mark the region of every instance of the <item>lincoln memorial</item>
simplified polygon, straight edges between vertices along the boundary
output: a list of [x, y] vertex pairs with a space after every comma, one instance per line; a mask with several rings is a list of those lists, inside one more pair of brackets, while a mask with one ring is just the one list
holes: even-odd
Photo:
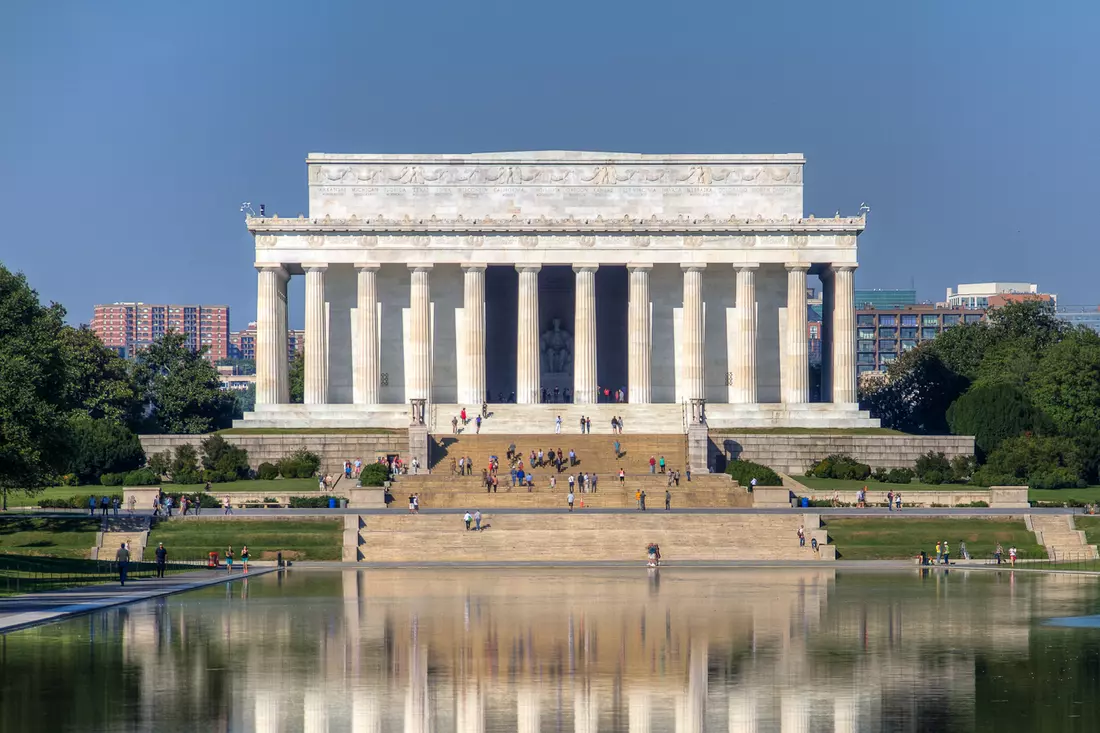
[[[260, 427], [406, 427], [420, 415], [433, 432], [449, 432], [451, 417], [464, 407], [473, 415], [486, 400], [514, 432], [545, 432], [553, 414], [625, 415], [629, 428], [682, 433], [691, 422], [720, 427], [850, 427], [878, 425], [857, 407], [853, 278], [864, 217], [816, 217], [803, 214], [803, 155], [662, 155], [550, 151], [451, 155], [308, 155], [309, 216], [250, 218], [258, 277], [256, 408], [237, 424]], [[289, 307], [305, 308], [304, 404], [290, 402], [286, 332]], [[819, 281], [823, 300], [821, 389], [811, 402], [807, 280]], [[287, 282], [292, 276], [305, 276], [305, 304], [287, 303]], [[626, 404], [604, 405], [603, 390], [623, 391]]]

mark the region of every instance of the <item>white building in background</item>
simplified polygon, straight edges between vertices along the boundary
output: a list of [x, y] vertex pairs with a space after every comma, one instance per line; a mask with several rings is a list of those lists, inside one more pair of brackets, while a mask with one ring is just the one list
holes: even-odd
[[990, 307], [989, 299], [994, 296], [1010, 294], [1021, 295], [1036, 295], [1040, 294], [1037, 284], [1020, 282], [987, 282], [981, 283], [959, 284], [955, 289], [947, 288], [946, 295], [946, 306], [953, 308], [984, 309]]

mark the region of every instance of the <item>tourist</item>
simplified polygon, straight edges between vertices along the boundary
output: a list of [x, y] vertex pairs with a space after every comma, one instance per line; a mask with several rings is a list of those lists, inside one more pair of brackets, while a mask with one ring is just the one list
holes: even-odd
[[1002, 544], [998, 542], [995, 547], [994, 554], [994, 558], [997, 565], [1000, 565], [1002, 562], [1003, 549]]
[[234, 553], [231, 544], [227, 549], [225, 555], [225, 560], [227, 568], [227, 573], [231, 574], [234, 560]]
[[620, 486], [625, 486], [625, 470], [620, 466], [619, 475]]
[[415, 514], [415, 498], [412, 494], [408, 498], [408, 509], [410, 514]]
[[689, 463], [685, 467], [685, 472], [686, 480], [691, 483], [691, 467]]
[[665, 499], [665, 510], [670, 512], [671, 496], [670, 491], [666, 488]]
[[135, 512], [136, 500], [136, 495], [131, 494], [127, 501], [128, 505], [128, 511], [130, 516], [133, 516]]
[[948, 542], [945, 539], [943, 542], [943, 565], [950, 565], [950, 554]]
[[570, 467], [574, 467], [577, 463], [575, 450], [571, 448], [568, 453], [569, 463]]
[[582, 493], [588, 493], [589, 479], [588, 474], [589, 473], [585, 472], [580, 475], [579, 481], [581, 486]]
[[506, 453], [506, 458], [511, 461], [516, 455], [516, 447], [514, 442], [509, 444]]
[[555, 386], [553, 390], [553, 402], [557, 404], [559, 396], [560, 391], [560, 387], [559, 386]]
[[1016, 563], [1017, 555], [1017, 550], [1014, 545], [1009, 548], [1009, 560], [1012, 567], [1014, 567]]
[[673, 472], [670, 471], [667, 476], [667, 479], [666, 483], [668, 487], [671, 487], [673, 483]]
[[571, 491], [567, 495], [568, 512], [573, 512], [575, 497], [574, 493]]
[[799, 542], [799, 547], [805, 547], [805, 534], [804, 525], [800, 525], [797, 531], [797, 535]]
[[488, 418], [488, 410], [487, 401], [483, 401], [482, 405], [481, 414], [479, 415], [478, 424], [480, 427], [480, 417]]
[[479, 509], [475, 509], [474, 515], [475, 531], [481, 532], [481, 526], [482, 516]]
[[646, 506], [646, 501], [647, 495], [643, 489], [640, 493], [640, 507], [642, 511], [646, 511], [647, 507]]
[[549, 490], [554, 491], [556, 487], [556, 476], [551, 473], [549, 481]]
[[163, 542], [160, 542], [155, 552], [156, 578], [165, 578], [165, 570], [167, 554], [167, 551], [164, 547]]
[[242, 571], [247, 574], [249, 565], [250, 555], [247, 545], [243, 545], [241, 553], [242, 567]]
[[582, 415], [580, 418], [580, 433], [583, 434], [585, 433], [585, 427], [586, 423], [585, 421], [585, 417]]
[[570, 474], [567, 479], [568, 486], [570, 494], [573, 493], [575, 488], [575, 480], [574, 475]]
[[617, 418], [614, 416], [612, 416], [611, 421], [612, 434], [616, 434], [617, 432]]
[[167, 518], [171, 518], [172, 515], [173, 499], [170, 495], [165, 498], [165, 509]]
[[555, 422], [555, 434], [561, 434], [562, 420], [560, 415], [557, 415]]
[[111, 502], [112, 506], [113, 515], [116, 519], [119, 515], [119, 511], [120, 501], [118, 497], [112, 497]]
[[586, 419], [586, 430], [588, 434], [591, 434], [591, 418], [589, 417], [587, 418]]
[[563, 403], [571, 403], [571, 390], [567, 387], [563, 389]]
[[188, 508], [188, 497], [185, 495], [181, 495], [181, 516], [186, 516]]
[[655, 543], [650, 543], [647, 547], [647, 555], [648, 559], [647, 566], [651, 568], [657, 567], [657, 547]]
[[895, 507], [896, 511], [900, 512], [902, 507], [902, 502], [901, 493], [897, 492], [894, 497]]
[[89, 510], [90, 516], [94, 516], [96, 511], [97, 503], [97, 499], [94, 495], [89, 497]]
[[467, 412], [465, 407], [463, 407], [460, 412], [460, 419], [463, 426], [465, 426], [468, 422]]
[[834, 490], [832, 501], [832, 507], [836, 508], [839, 506], [839, 502], [840, 498], [838, 490]]
[[325, 480], [323, 475], [318, 475], [318, 491], [325, 492], [327, 488]]
[[223, 515], [233, 515], [230, 496], [228, 494], [223, 497], [223, 509], [224, 507]]
[[101, 509], [101, 514], [104, 518], [108, 516], [108, 511], [110, 503], [110, 500], [108, 496], [104, 495], [101, 499], [100, 505]]
[[362, 462], [360, 458], [356, 458], [354, 462], [354, 475], [356, 478], [360, 477], [361, 473], [362, 466]]
[[971, 558], [967, 548], [964, 541], [960, 541], [959, 548], [960, 558], [964, 560], [970, 560]]
[[413, 495], [414, 513], [419, 514], [419, 508], [420, 510], [419, 501], [419, 494], [417, 493]]
[[618, 416], [618, 432], [620, 435], [623, 434], [624, 426], [624, 424], [622, 416]]
[[539, 448], [537, 455], [537, 466], [541, 468], [544, 464], [544, 454], [543, 449]]
[[613, 447], [616, 460], [621, 459], [621, 443], [616, 439], [613, 443]]
[[[152, 517], [156, 517], [160, 516], [160, 502], [159, 497], [155, 496], [153, 498]], [[95, 500], [93, 496], [93, 503]]]
[[414, 456], [411, 460], [411, 466], [413, 470], [413, 474], [417, 476], [420, 465], [419, 458]]
[[597, 491], [597, 486], [598, 478], [596, 474], [592, 473], [590, 478], [591, 484], [591, 492], [594, 493]]
[[641, 504], [642, 494], [641, 489], [637, 489], [635, 494], [636, 506], [636, 510], [641, 510]]
[[457, 435], [458, 433], [458, 416], [452, 418], [452, 434]]
[[130, 557], [130, 552], [127, 548], [125, 543], [121, 543], [120, 548], [116, 553], [116, 563], [119, 574], [121, 587], [125, 585]]
[[891, 489], [886, 496], [888, 510], [892, 512], [893, 510], [893, 499], [894, 495]]
[[[522, 467], [522, 463], [516, 472], [516, 477], [518, 481], [518, 485], [522, 487], [526, 480], [526, 474]], [[513, 483], [513, 487], [517, 484]]]
[[677, 470], [675, 471], [674, 472], [674, 483], [676, 487], [679, 487], [680, 476], [680, 472]]
[[201, 495], [197, 495], [197, 496], [193, 498], [193, 504], [194, 508], [193, 512], [196, 516], [200, 514], [202, 497]]
[[480, 415], [475, 418], [475, 434], [480, 434], [480, 429], [482, 422], [482, 418]]
[[650, 473], [655, 475], [656, 471], [656, 461], [655, 457], [651, 455], [649, 462]]
[[499, 480], [495, 473], [492, 477], [492, 487], [493, 493], [497, 493], [499, 485]]
[[352, 464], [350, 460], [346, 460], [344, 468], [345, 478], [350, 480], [352, 477]]
[[470, 531], [472, 522], [472, 514], [467, 510], [464, 515], [463, 519], [465, 526], [466, 531]]
[[750, 483], [750, 491], [754, 491], [756, 487], [758, 482], [756, 477], [755, 476], [751, 478]]

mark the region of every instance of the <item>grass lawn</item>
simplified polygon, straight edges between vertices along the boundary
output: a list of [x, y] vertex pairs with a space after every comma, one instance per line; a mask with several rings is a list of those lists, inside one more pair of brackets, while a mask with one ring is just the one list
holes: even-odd
[[[295, 494], [302, 492], [315, 492], [318, 488], [318, 482], [317, 478], [297, 479], [278, 478], [269, 480], [255, 479], [211, 484], [210, 493], [216, 496], [228, 492], [252, 492], [272, 494], [289, 492]], [[167, 493], [200, 493], [206, 484], [179, 484], [163, 483], [160, 488]], [[342, 479], [339, 488], [346, 488]]]
[[1074, 502], [1093, 503], [1100, 502], [1100, 486], [1092, 486], [1082, 489], [1072, 488], [1051, 490], [1029, 489], [1029, 501], [1058, 502]]
[[995, 518], [910, 518], [830, 519], [827, 524], [830, 543], [836, 545], [839, 559], [852, 560], [904, 559], [915, 558], [921, 550], [933, 554], [937, 540], [948, 541], [953, 557], [959, 557], [959, 542], [964, 540], [972, 557], [983, 559], [991, 557], [997, 542], [1001, 543], [1006, 553], [1009, 547], [1016, 546], [1021, 558], [1047, 557], [1046, 551], [1036, 543], [1035, 535], [1027, 530], [1022, 520]]
[[222, 435], [388, 435], [397, 434], [401, 431], [388, 428], [377, 428], [363, 427], [361, 428], [232, 428], [216, 431]]
[[[872, 497], [878, 498], [877, 494], [884, 494], [892, 490], [899, 491], [904, 495], [907, 491], [963, 491], [982, 488], [956, 484], [941, 484], [937, 485], [920, 483], [915, 481], [907, 484], [900, 484], [881, 482], [868, 479], [864, 481], [811, 477], [794, 475], [794, 479], [811, 489], [830, 494], [835, 490], [857, 490], [866, 486]], [[826, 495], [817, 498], [828, 498]]]
[[155, 548], [158, 542], [163, 542], [169, 553], [169, 560], [191, 560], [205, 558], [210, 551], [218, 551], [223, 557], [227, 547], [232, 545], [238, 562], [241, 546], [248, 545], [253, 560], [274, 560], [278, 552], [282, 551], [284, 559], [313, 560], [340, 560], [342, 556], [343, 536], [343, 519], [300, 519], [286, 520], [212, 519], [159, 522], [150, 534], [148, 547]]
[[0, 520], [0, 554], [42, 555], [74, 559], [87, 558], [91, 549], [96, 543], [96, 535], [101, 523], [96, 519], [78, 517], [61, 518], [10, 517]]
[[746, 434], [806, 435], [892, 435], [901, 436], [907, 434], [900, 431], [886, 428], [810, 428], [790, 427], [788, 428], [761, 428], [723, 429], [714, 433], [717, 435]]
[[1077, 529], [1084, 531], [1086, 538], [1087, 544], [1100, 544], [1100, 515], [1095, 516], [1078, 516], [1074, 517], [1074, 522]]

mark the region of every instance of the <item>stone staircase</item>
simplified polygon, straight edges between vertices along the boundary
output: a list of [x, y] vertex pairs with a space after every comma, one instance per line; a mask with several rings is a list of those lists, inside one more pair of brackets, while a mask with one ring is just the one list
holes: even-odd
[[[557, 403], [529, 405], [491, 403], [489, 407], [489, 417], [483, 420], [480, 433], [484, 435], [521, 435], [554, 433], [556, 416], [562, 416], [562, 434], [580, 435], [579, 420], [581, 416], [591, 417], [593, 435], [612, 435], [611, 417], [622, 417], [625, 435], [636, 434], [641, 431], [648, 433], [683, 435], [686, 431], [683, 404], [630, 404], [602, 403], [583, 405]], [[452, 433], [451, 419], [460, 415], [461, 409], [466, 407], [469, 423], [465, 426], [460, 425], [463, 435], [475, 433], [474, 418], [481, 409], [481, 405], [467, 405], [436, 403], [431, 406], [429, 431], [439, 436]]]
[[[612, 436], [609, 431], [605, 434], [579, 435], [579, 428], [574, 428], [571, 434], [542, 433], [504, 436], [489, 434], [474, 435], [465, 433], [456, 436], [445, 433], [432, 434], [432, 472], [450, 474], [450, 458], [472, 457], [476, 475], [480, 476], [481, 469], [487, 466], [491, 455], [498, 456], [504, 477], [508, 476], [506, 455], [509, 444], [514, 442], [518, 453], [522, 456], [525, 470], [530, 470], [529, 457], [531, 450], [561, 448], [567, 459], [569, 449], [576, 451], [578, 462], [576, 466], [567, 468], [562, 477], [571, 472], [597, 472], [602, 482], [617, 476], [621, 466], [629, 477], [649, 475], [649, 458], [664, 456], [668, 468], [685, 471], [687, 439], [683, 434], [628, 434]], [[533, 469], [537, 478], [548, 477], [554, 469], [546, 466]], [[621, 457], [615, 457], [613, 444], [616, 439], [620, 442]]]
[[99, 543], [91, 552], [92, 559], [114, 561], [117, 551], [122, 544], [126, 544], [131, 554], [131, 561], [141, 561], [146, 547], [150, 526], [150, 521], [148, 517], [111, 517], [103, 521], [103, 529], [98, 535]]
[[[827, 545], [827, 534], [816, 515], [784, 514], [666, 514], [662, 512], [599, 514], [584, 513], [524, 514], [483, 512], [482, 532], [466, 531], [459, 512], [452, 515], [425, 514], [363, 515], [358, 518], [358, 532], [348, 532], [357, 545], [345, 548], [345, 559], [377, 562], [545, 561], [567, 563], [591, 561], [645, 561], [646, 544], [658, 542], [665, 562], [741, 560], [835, 560], [835, 548]], [[800, 524], [806, 528], [807, 547], [798, 546], [797, 529]], [[811, 538], [819, 542], [819, 552], [812, 551]]]
[[1045, 547], [1051, 560], [1069, 559], [1098, 559], [1097, 546], [1087, 544], [1084, 532], [1076, 529], [1071, 515], [1030, 515], [1029, 526], [1036, 535], [1038, 543]]

